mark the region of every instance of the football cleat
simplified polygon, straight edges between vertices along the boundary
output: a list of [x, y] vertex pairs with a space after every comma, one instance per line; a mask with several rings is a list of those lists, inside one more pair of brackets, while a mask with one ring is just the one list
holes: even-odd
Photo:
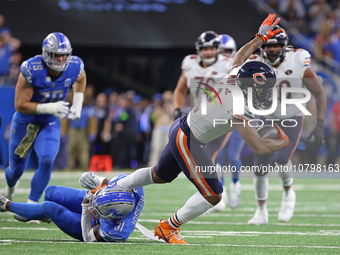
[[239, 181], [235, 183], [232, 182], [230, 185], [230, 200], [229, 204], [231, 208], [232, 209], [236, 209], [239, 205], [240, 204], [241, 188], [240, 182]]
[[6, 205], [9, 200], [9, 198], [8, 200], [5, 196], [1, 195], [0, 196], [0, 212], [5, 212], [6, 210]]
[[185, 242], [180, 234], [180, 230], [179, 228], [175, 229], [168, 225], [166, 221], [167, 220], [162, 219], [155, 229], [155, 236], [166, 241], [167, 243], [180, 244], [187, 244], [189, 243]]
[[16, 181], [18, 182], [14, 185], [16, 186], [11, 187], [10, 188], [7, 184], [2, 194], [4, 196], [8, 199], [12, 201], [13, 201], [14, 195], [15, 195], [15, 191], [19, 183], [19, 181]]
[[29, 223], [40, 224], [40, 221], [38, 220], [32, 220], [24, 217], [17, 214], [14, 214], [13, 217], [17, 220], [23, 222]]
[[48, 218], [44, 218], [40, 220], [31, 220], [22, 216], [18, 215], [19, 214], [14, 214], [13, 217], [17, 220], [23, 222], [29, 223], [40, 224], [41, 222], [50, 224], [52, 221], [52, 219]]
[[281, 222], [287, 222], [293, 217], [296, 199], [296, 195], [294, 191], [294, 190], [291, 189], [286, 192], [285, 190], [283, 193], [282, 198], [281, 207], [278, 214], [278, 220]]
[[248, 221], [248, 225], [263, 225], [268, 224], [268, 213], [267, 209], [260, 209], [258, 207], [253, 217]]
[[220, 202], [213, 207], [207, 210], [206, 213], [211, 213], [224, 211], [228, 202], [228, 196], [226, 191], [224, 187], [223, 186], [222, 198]]

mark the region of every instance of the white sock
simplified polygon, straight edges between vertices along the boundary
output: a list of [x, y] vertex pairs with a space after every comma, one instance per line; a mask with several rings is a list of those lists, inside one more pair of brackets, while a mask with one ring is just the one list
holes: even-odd
[[264, 209], [266, 212], [267, 208], [267, 202], [266, 201], [260, 202], [258, 200], [258, 208], [263, 211]]
[[268, 197], [268, 178], [266, 177], [260, 177], [256, 176], [254, 179], [255, 192], [255, 196], [256, 200], [261, 201], [266, 201]]
[[151, 184], [155, 183], [154, 182], [152, 178], [152, 168], [150, 167], [146, 167], [148, 168], [142, 168], [137, 170], [133, 173], [118, 181], [117, 180], [117, 185], [122, 186], [126, 188], [131, 189], [142, 187]]
[[[286, 164], [282, 164], [281, 167], [282, 167], [282, 171], [279, 172], [279, 177], [280, 175], [282, 185], [286, 191], [290, 189], [293, 183], [293, 179], [292, 164], [291, 160], [289, 160]], [[277, 163], [274, 164], [278, 165]]]
[[193, 219], [201, 215], [209, 209], [213, 207], [213, 205], [206, 200], [198, 191], [197, 193], [196, 193], [188, 199], [184, 206], [180, 209], [172, 217], [168, 219], [169, 225], [173, 228], [177, 228]]
[[38, 202], [28, 199], [27, 202], [28, 203], [33, 204], [37, 204]]

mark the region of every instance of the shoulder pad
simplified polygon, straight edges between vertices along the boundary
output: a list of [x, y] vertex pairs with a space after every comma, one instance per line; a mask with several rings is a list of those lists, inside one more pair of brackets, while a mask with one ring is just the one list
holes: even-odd
[[197, 63], [197, 60], [198, 56], [196, 55], [189, 55], [185, 57], [182, 62], [182, 71], [186, 71], [191, 68], [194, 63]]
[[77, 56], [71, 56], [70, 60], [70, 64], [74, 64], [75, 66], [79, 67], [79, 75], [81, 74], [84, 68], [84, 64], [81, 58]]
[[20, 70], [22, 74], [25, 78], [28, 83], [31, 84], [33, 80], [33, 78], [39, 76], [39, 74], [44, 68], [44, 63], [41, 55], [38, 55], [34, 57], [27, 60], [23, 62], [20, 68]]
[[28, 61], [27, 60], [25, 61], [21, 64], [20, 70], [22, 74], [25, 78], [28, 83], [31, 84], [32, 82], [32, 75], [31, 68], [32, 70], [31, 66], [30, 66]]
[[310, 67], [311, 65], [311, 56], [309, 52], [303, 49], [295, 49], [294, 52], [295, 55], [296, 53], [296, 56], [298, 63], [305, 67]]

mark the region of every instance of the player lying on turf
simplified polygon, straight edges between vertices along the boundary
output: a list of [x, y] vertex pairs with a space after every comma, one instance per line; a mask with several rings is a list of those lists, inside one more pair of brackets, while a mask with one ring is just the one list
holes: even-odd
[[[248, 102], [240, 101], [244, 104], [247, 114], [241, 115], [233, 115], [233, 97], [229, 89], [239, 86], [246, 95], [248, 87], [253, 89], [253, 103], [256, 107], [271, 106], [273, 88], [276, 82], [276, 77], [271, 67], [264, 63], [254, 62], [244, 63], [253, 52], [263, 43], [280, 31], [272, 32], [273, 27], [278, 23], [279, 19], [274, 22], [275, 14], [269, 16], [262, 24], [255, 38], [240, 49], [233, 58], [229, 75], [220, 81], [227, 86], [217, 92], [222, 100], [215, 105], [210, 102], [211, 97], [207, 98], [207, 115], [203, 114], [196, 106], [189, 114], [177, 119], [170, 128], [169, 141], [164, 149], [156, 166], [140, 169], [128, 176], [118, 181], [117, 185], [131, 189], [151, 184], [171, 182], [182, 171], [195, 186], [199, 192], [190, 197], [184, 206], [167, 220], [161, 220], [159, 225], [155, 229], [155, 235], [169, 243], [188, 244], [181, 237], [179, 231], [180, 226], [201, 215], [218, 203], [221, 199], [222, 187], [216, 172], [210, 170], [213, 166], [211, 159], [206, 153], [204, 145], [221, 136], [236, 129], [244, 140], [256, 154], [268, 154], [288, 146], [290, 142], [288, 137], [279, 127], [279, 140], [261, 138], [254, 128], [247, 124], [252, 119], [251, 112], [247, 109]], [[214, 119], [222, 119], [227, 120], [229, 124], [214, 126]], [[89, 172], [80, 184], [88, 189], [95, 186], [89, 186], [83, 181], [92, 178]], [[205, 172], [199, 170], [205, 168]]]
[[101, 186], [94, 186], [95, 189], [88, 191], [59, 186], [50, 186], [45, 189], [45, 202], [34, 204], [13, 202], [0, 195], [0, 212], [10, 211], [18, 214], [30, 220], [38, 220], [48, 222], [53, 221], [63, 232], [76, 239], [87, 242], [123, 242], [128, 238], [134, 229], [144, 204], [144, 197], [143, 188], [139, 188], [133, 190], [118, 186], [115, 184], [119, 179], [124, 178], [127, 174], [123, 174], [109, 180], [105, 178], [100, 179]]

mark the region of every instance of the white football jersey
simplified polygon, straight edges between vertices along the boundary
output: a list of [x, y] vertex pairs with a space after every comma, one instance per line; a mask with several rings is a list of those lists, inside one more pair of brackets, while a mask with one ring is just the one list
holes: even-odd
[[209, 66], [210, 67], [205, 68], [200, 65], [200, 57], [197, 55], [189, 55], [184, 58], [182, 65], [182, 70], [187, 80], [187, 86], [190, 91], [190, 105], [193, 106], [197, 105], [201, 98], [201, 96], [204, 92], [202, 89], [210, 90], [201, 83], [206, 84], [210, 86], [213, 86], [219, 82], [223, 78], [228, 74], [229, 66], [230, 68], [231, 58], [225, 57], [219, 54], [217, 60], [214, 64]]
[[233, 97], [231, 92], [228, 88], [230, 86], [238, 86], [236, 83], [236, 76], [239, 68], [235, 68], [225, 77], [218, 83], [226, 85], [227, 88], [224, 88], [216, 89], [220, 97], [222, 104], [220, 102], [217, 96], [215, 94], [214, 96], [216, 104], [210, 96], [207, 96], [206, 101], [206, 114], [203, 114], [202, 107], [204, 105], [202, 102], [192, 109], [189, 113], [187, 119], [188, 124], [193, 135], [199, 142], [205, 144], [235, 129], [235, 125], [230, 125], [230, 119], [238, 119], [248, 121], [254, 117], [248, 109], [246, 101], [244, 101], [245, 114], [239, 115], [233, 114]]
[[[296, 116], [302, 116], [304, 115], [299, 108], [298, 108], [293, 104], [287, 104], [286, 111], [286, 115], [281, 115], [281, 87], [292, 87], [303, 88], [304, 86], [303, 79], [304, 73], [307, 68], [311, 66], [311, 57], [308, 51], [301, 49], [294, 49], [290, 47], [287, 50], [285, 57], [283, 61], [278, 68], [273, 67], [277, 77], [278, 100], [278, 104], [276, 110], [271, 114], [265, 117], [272, 119], [285, 119], [290, 118]], [[287, 99], [302, 98], [305, 96], [301, 93], [291, 93], [286, 95]], [[258, 61], [265, 62], [265, 60], [259, 55], [255, 54], [250, 57], [248, 61]]]

